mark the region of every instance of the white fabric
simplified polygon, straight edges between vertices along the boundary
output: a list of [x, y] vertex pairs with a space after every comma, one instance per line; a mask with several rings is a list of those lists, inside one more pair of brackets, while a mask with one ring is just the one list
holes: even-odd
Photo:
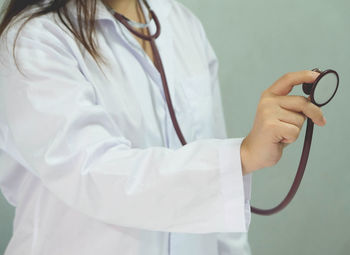
[[[159, 18], [162, 26], [162, 35], [156, 40], [163, 60], [176, 113], [188, 145], [182, 147], [172, 125], [164, 97], [160, 74], [133, 36], [108, 11], [99, 1], [97, 12], [97, 36], [99, 47], [109, 66], [102, 66], [103, 73], [89, 54], [83, 50], [52, 13], [34, 19], [25, 26], [17, 41], [16, 57], [23, 76], [17, 69], [12, 57], [12, 46], [20, 22], [10, 28], [6, 41], [1, 41], [0, 96], [0, 138], [1, 158], [0, 187], [7, 198], [16, 208], [13, 236], [6, 250], [5, 255], [77, 255], [110, 255], [114, 254], [133, 255], [183, 255], [250, 254], [246, 233], [250, 222], [250, 197], [251, 175], [242, 177], [240, 154], [241, 138], [227, 138], [221, 102], [217, 70], [217, 59], [197, 18], [179, 3], [171, 0], [151, 0], [150, 4]], [[75, 19], [74, 0], [69, 8]]]

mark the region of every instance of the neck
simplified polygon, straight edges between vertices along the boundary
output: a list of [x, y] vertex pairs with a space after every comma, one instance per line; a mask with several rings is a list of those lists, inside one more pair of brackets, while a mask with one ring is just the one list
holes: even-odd
[[135, 17], [137, 8], [137, 4], [138, 0], [101, 0], [104, 2], [112, 8], [117, 12], [127, 17], [131, 17], [129, 18]]

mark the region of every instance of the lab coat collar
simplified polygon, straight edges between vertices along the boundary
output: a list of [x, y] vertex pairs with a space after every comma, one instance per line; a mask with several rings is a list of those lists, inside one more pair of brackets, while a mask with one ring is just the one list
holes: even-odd
[[[114, 25], [113, 27], [116, 31], [118, 36], [124, 43], [126, 48], [135, 54], [141, 59], [143, 58], [140, 52], [134, 50], [140, 47], [138, 43], [125, 27], [118, 25], [114, 16], [110, 12], [101, 0], [97, 0], [96, 11], [96, 15], [95, 20], [100, 22], [111, 21]], [[168, 24], [168, 17], [171, 11], [173, 5], [172, 0], [147, 0], [148, 4], [155, 13], [162, 24], [162, 28]], [[173, 51], [162, 52], [162, 57], [166, 59], [163, 63], [165, 69], [167, 74], [167, 79], [169, 84], [169, 88], [170, 92], [173, 92], [173, 88], [171, 85], [173, 81], [172, 72], [173, 66], [172, 68]], [[173, 37], [172, 32], [168, 29], [162, 29], [161, 35], [157, 38], [157, 42], [159, 49], [164, 48], [172, 48], [173, 41]], [[151, 77], [160, 88], [162, 91], [162, 82], [161, 77], [158, 71], [154, 66], [153, 63], [147, 63], [147, 64], [143, 62], [142, 64], [149, 73]], [[75, 0], [71, 0], [67, 5], [68, 10], [73, 19], [77, 19], [76, 2]], [[130, 44], [134, 44], [133, 48]], [[151, 34], [153, 32], [151, 28]]]
[[[164, 19], [169, 15], [171, 8], [172, 4], [171, 1], [173, 0], [147, 0], [150, 6], [154, 11], [159, 18]], [[115, 19], [108, 10], [101, 0], [97, 0], [96, 12], [96, 16], [95, 20], [113, 20]], [[69, 11], [74, 18], [77, 18], [76, 6], [76, 2], [77, 1], [73, 0], [69, 2], [68, 2], [67, 6]]]
[[[101, 0], [97, 0], [96, 13], [96, 21], [102, 22], [105, 21], [111, 21], [114, 25], [113, 27], [117, 32], [118, 37], [123, 41], [126, 48], [138, 56], [138, 59], [143, 59], [143, 54], [134, 50], [140, 47], [138, 43], [125, 27], [118, 25], [115, 18], [106, 7]], [[168, 24], [168, 17], [170, 13], [171, 9], [173, 5], [172, 0], [147, 0], [148, 4], [155, 13], [160, 21], [162, 28]], [[173, 67], [172, 65], [174, 56], [173, 55], [173, 51], [168, 51], [164, 52], [161, 52], [162, 56], [163, 61], [163, 65], [166, 71], [169, 88], [170, 93], [173, 93], [174, 88], [170, 85], [174, 82], [172, 74]], [[173, 36], [172, 32], [168, 29], [162, 29], [161, 35], [157, 39], [158, 48], [161, 50], [163, 48], [172, 48], [173, 42]], [[161, 91], [163, 91], [161, 78], [160, 74], [153, 64], [154, 63], [148, 63], [142, 62], [142, 64], [148, 72], [150, 76], [155, 82], [159, 87]], [[71, 0], [67, 5], [69, 11], [74, 19], [77, 19], [76, 4], [76, 0]], [[155, 28], [151, 27], [151, 33], [153, 33]], [[132, 43], [134, 47], [131, 46]], [[161, 92], [162, 94], [165, 92]]]

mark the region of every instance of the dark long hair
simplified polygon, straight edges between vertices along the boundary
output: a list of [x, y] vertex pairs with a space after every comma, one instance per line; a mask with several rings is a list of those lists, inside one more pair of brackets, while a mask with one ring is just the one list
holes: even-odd
[[[28, 21], [34, 18], [51, 12], [56, 13], [63, 24], [73, 35], [76, 41], [80, 42], [83, 47], [94, 59], [98, 64], [99, 62], [106, 63], [100, 54], [95, 39], [94, 40], [96, 24], [95, 26], [96, 6], [98, 0], [52, 0], [48, 5], [43, 5], [43, 0], [7, 0], [0, 13], [1, 20], [0, 23], [0, 37], [4, 35], [7, 29], [11, 26], [11, 21], [25, 10], [25, 9], [35, 5], [36, 6], [43, 6], [35, 12], [25, 17], [25, 21], [20, 27], [17, 33], [13, 49], [15, 49], [15, 45], [20, 31]], [[77, 26], [75, 26], [69, 15], [67, 4], [70, 1], [75, 1], [78, 21]]]

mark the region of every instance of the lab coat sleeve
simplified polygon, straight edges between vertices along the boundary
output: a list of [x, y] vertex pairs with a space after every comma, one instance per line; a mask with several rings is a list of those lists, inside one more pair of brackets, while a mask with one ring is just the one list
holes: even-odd
[[[200, 21], [196, 16], [192, 15], [192, 19], [196, 25], [197, 29], [200, 33], [201, 38], [204, 43], [204, 50], [208, 60], [208, 64], [211, 76], [211, 80], [213, 96], [214, 103], [215, 121], [213, 121], [213, 128], [216, 138], [227, 138], [227, 132], [225, 123], [224, 112], [222, 106], [222, 101], [220, 89], [218, 73], [219, 65], [218, 59], [208, 39], [204, 29]], [[247, 175], [243, 176], [244, 193], [245, 209], [245, 213], [246, 229], [248, 229], [250, 224], [251, 218], [251, 209], [250, 205], [251, 195], [252, 173]], [[230, 162], [231, 155], [227, 155], [227, 158], [223, 158], [224, 161], [228, 160], [225, 164], [235, 164], [238, 169], [240, 162]], [[224, 184], [229, 186], [231, 185], [229, 182]], [[231, 193], [231, 197], [236, 195]], [[240, 141], [242, 142], [244, 138], [241, 138]]]
[[17, 40], [16, 57], [22, 73], [19, 72], [12, 60], [12, 48], [14, 33], [9, 33], [9, 47], [1, 48], [0, 55], [3, 65], [0, 70], [0, 99], [3, 103], [0, 112], [4, 119], [8, 131], [5, 139], [11, 154], [29, 170], [39, 178], [44, 186], [68, 206], [105, 223], [128, 227], [160, 231], [196, 233], [225, 232], [245, 232], [244, 206], [242, 176], [240, 158], [240, 139], [208, 139], [196, 141], [175, 150], [162, 147], [136, 148], [124, 137], [123, 133], [104, 108], [96, 102], [93, 85], [87, 81], [80, 71], [78, 63], [66, 44], [57, 34], [38, 26], [34, 26], [29, 29], [24, 29]]

